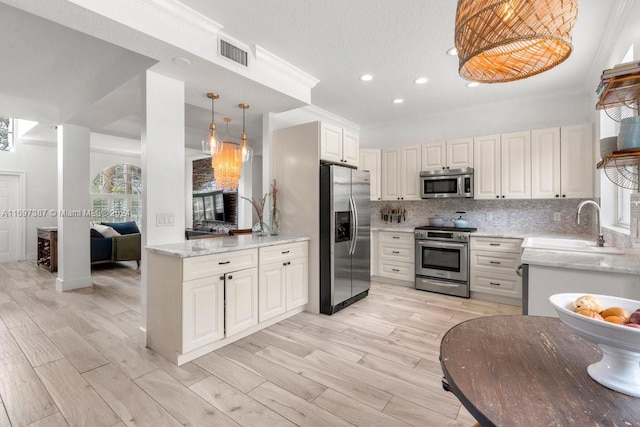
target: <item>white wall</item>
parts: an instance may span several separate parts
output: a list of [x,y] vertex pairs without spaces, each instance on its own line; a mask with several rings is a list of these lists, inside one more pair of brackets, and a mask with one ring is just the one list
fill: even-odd
[[[26,209],[42,209],[46,210],[57,209],[57,144],[29,144],[16,140],[15,152],[0,152],[0,171],[15,171],[26,172]],[[37,227],[57,225],[57,218],[49,215],[43,217],[27,217],[25,223],[25,235],[26,259],[36,259],[37,243]]]

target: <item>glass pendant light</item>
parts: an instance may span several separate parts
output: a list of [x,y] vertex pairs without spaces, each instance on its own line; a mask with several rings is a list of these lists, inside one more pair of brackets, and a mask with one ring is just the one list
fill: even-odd
[[241,146],[242,160],[243,164],[252,161],[253,155],[253,149],[247,145],[247,136],[245,130],[245,111],[249,108],[249,104],[244,104],[239,104],[239,106],[243,111],[243,124],[241,138]]
[[211,99],[212,103],[211,111],[212,111],[210,127],[210,133],[206,138],[202,140],[202,150],[203,154],[213,155],[219,150],[220,142],[217,136],[216,131],[216,126],[214,120],[214,104],[215,100],[219,98],[219,95],[215,93],[207,93],[207,97]]
[[212,158],[212,163],[214,171],[214,176],[216,183],[216,189],[237,190],[242,166],[242,154],[240,146],[234,140],[229,131],[229,123],[233,120],[230,118],[224,118],[226,125],[226,133],[222,140],[218,142],[218,149]]

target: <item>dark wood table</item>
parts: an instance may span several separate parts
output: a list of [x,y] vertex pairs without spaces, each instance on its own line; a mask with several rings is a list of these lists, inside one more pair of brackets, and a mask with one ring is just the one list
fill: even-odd
[[453,392],[465,407],[482,426],[640,426],[640,398],[631,397],[609,389],[592,380],[587,371],[587,366],[601,359],[601,353],[597,346],[578,336],[557,318],[530,316],[489,316],[466,321],[450,329],[443,338],[440,351],[440,359],[444,375],[443,386]]

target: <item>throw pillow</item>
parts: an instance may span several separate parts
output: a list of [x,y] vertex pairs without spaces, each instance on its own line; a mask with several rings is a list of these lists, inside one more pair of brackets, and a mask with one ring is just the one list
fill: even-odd
[[115,230],[122,235],[129,234],[140,233],[139,229],[134,221],[126,221],[128,222],[112,223],[107,223],[103,222],[102,224],[112,227]]
[[96,230],[106,238],[110,238],[116,236],[120,236],[121,234],[116,231],[111,227],[105,225],[99,224],[94,223],[93,225],[92,223],[92,228]]

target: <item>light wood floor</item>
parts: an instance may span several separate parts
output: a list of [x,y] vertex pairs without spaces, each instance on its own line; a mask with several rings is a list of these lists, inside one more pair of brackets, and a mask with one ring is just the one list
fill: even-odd
[[0,264],[0,426],[129,425],[160,426],[186,425],[203,426],[279,426],[284,425],[337,426],[407,426],[474,425],[474,421],[453,395],[442,390],[439,360],[439,341],[450,326],[477,316],[502,313],[519,314],[519,308],[480,301],[450,297],[374,282],[368,297],[331,317],[302,313],[178,368],[152,351],[138,346],[136,336],[140,319],[140,274],[135,265],[93,269],[94,287],[60,294],[54,290],[55,276],[26,262]]

